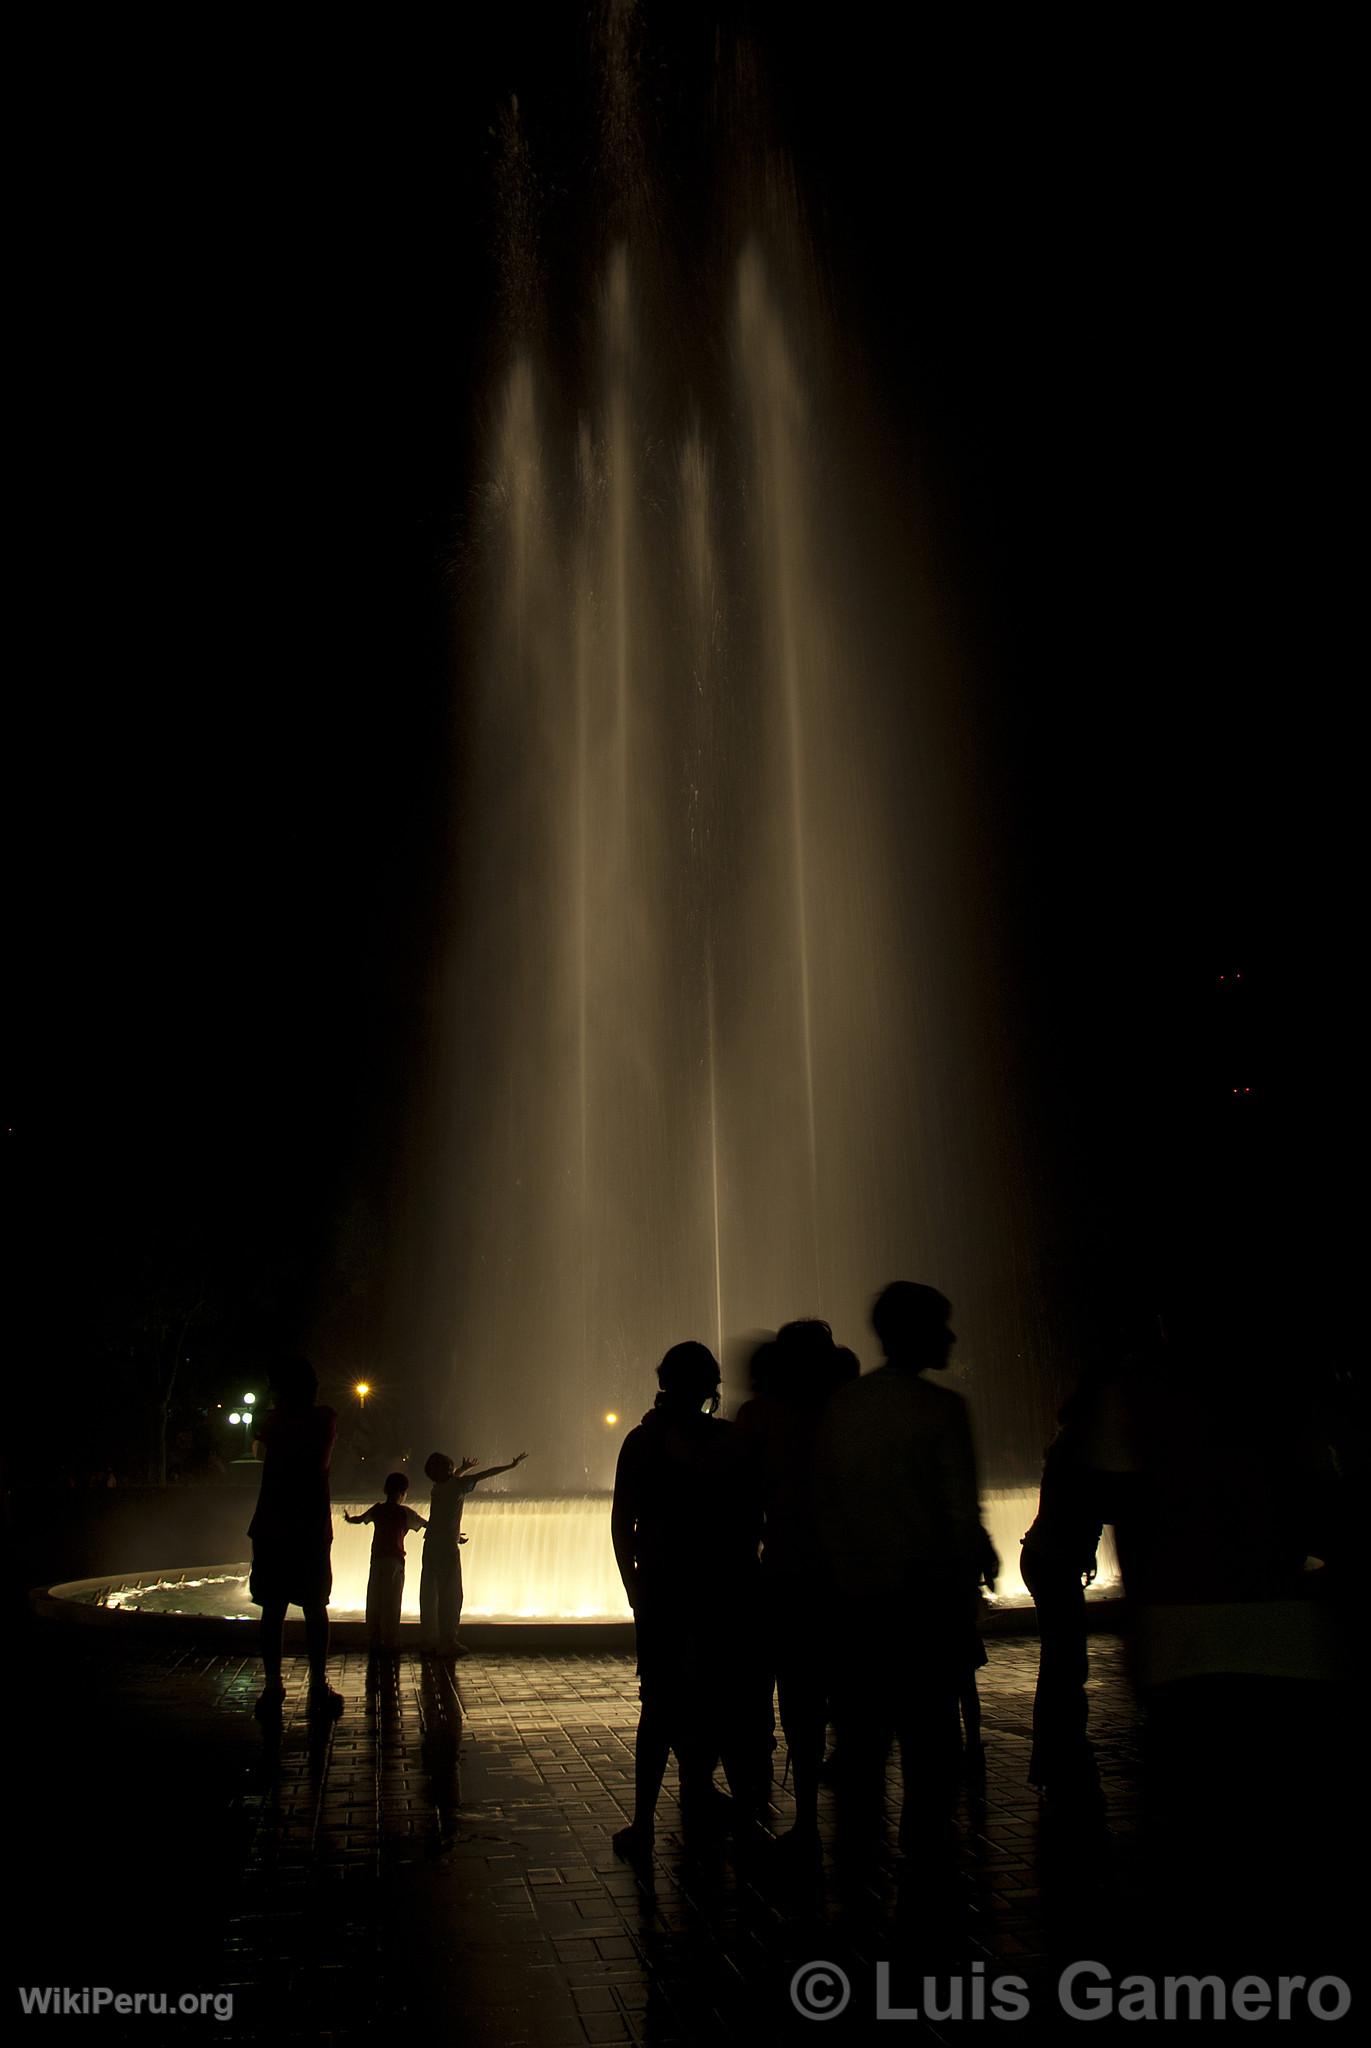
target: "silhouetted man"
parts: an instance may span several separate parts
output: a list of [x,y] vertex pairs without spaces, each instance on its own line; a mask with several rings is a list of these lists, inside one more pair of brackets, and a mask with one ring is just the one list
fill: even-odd
[[837,1387],[860,1370],[851,1354],[836,1348],[829,1325],[816,1319],[788,1323],[753,1359],[754,1396],[740,1408],[736,1425],[764,1516],[761,1584],[767,1645],[793,1777],[796,1818],[786,1846],[814,1860],[819,1856],[818,1793],[828,1722],[829,1623],[820,1610],[822,1559],[818,1503],[825,1409]]
[[886,1358],[884,1366],[839,1390],[826,1422],[821,1505],[826,1572],[835,1632],[834,1700],[840,1759],[840,1814],[870,1827],[878,1820],[886,1757],[892,1734],[900,1740],[904,1785],[900,1842],[907,1852],[945,1844],[955,1800],[961,1750],[957,1702],[975,1593],[980,1579],[993,1586],[999,1562],[980,1521],[976,1467],[967,1409],[958,1395],[925,1380],[924,1373],[946,1369],[955,1338],[948,1325],[951,1304],[933,1288],[900,1281],[886,1288],[873,1307],[872,1324]]
[[623,1442],[616,1473],[612,1526],[616,1559],[635,1618],[641,1709],[635,1752],[635,1794],[633,1823],[614,1837],[617,1853],[636,1858],[651,1855],[656,1806],[670,1750],[678,1757],[683,1821],[711,1823],[717,1802],[712,1785],[713,1765],[721,1753],[735,1800],[754,1806],[759,1790],[757,1551],[760,1516],[748,1492],[733,1425],[714,1419],[721,1371],[711,1352],[699,1343],[682,1343],[669,1350],[658,1367],[658,1402]]
[[1058,1803],[1093,1806],[1099,1801],[1099,1784],[1093,1749],[1088,1739],[1088,1647],[1085,1587],[1095,1579],[1098,1547],[1105,1517],[1105,1488],[1094,1462],[1093,1430],[1094,1386],[1086,1383],[1061,1407],[1058,1431],[1045,1456],[1037,1514],[1023,1541],[1020,1570],[1035,1607],[1040,1644],[1033,1712],[1033,1743],[1027,1779]]
[[1346,1881],[1347,1848],[1361,1839],[1357,1773],[1347,1768],[1346,1731],[1357,1726],[1355,1666],[1346,1629],[1346,1587],[1361,1554],[1338,1548],[1347,1530],[1339,1462],[1315,1402],[1312,1376],[1298,1372],[1304,1323],[1282,1313],[1275,1289],[1253,1300],[1226,1300],[1217,1281],[1211,1297],[1184,1306],[1166,1337],[1132,1358],[1115,1383],[1098,1463],[1119,1504],[1113,1522],[1130,1613],[1130,1662],[1147,1707],[1144,1828],[1168,1965],[1244,1968],[1254,1952],[1286,1970],[1316,1951],[1343,1974],[1357,1951],[1359,1898]]
[[337,1430],[337,1412],[316,1402],[318,1383],[313,1367],[301,1357],[279,1361],[270,1374],[275,1405],[256,1419],[253,1451],[264,1462],[258,1503],[248,1531],[254,1547],[249,1597],[262,1608],[261,1645],[265,1681],[258,1712],[279,1712],[284,1694],[281,1672],[285,1615],[289,1604],[299,1605],[304,1613],[310,1676],[309,1711],[329,1718],[341,1712],[342,1698],[327,1684],[326,1663],[329,1639],[328,1606],[332,1584],[331,1561],[332,1527],[329,1472]]

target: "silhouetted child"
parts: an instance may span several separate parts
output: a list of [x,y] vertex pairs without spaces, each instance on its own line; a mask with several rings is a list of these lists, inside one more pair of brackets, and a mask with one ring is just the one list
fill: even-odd
[[409,1532],[428,1527],[423,1518],[403,1504],[409,1481],[405,1473],[393,1472],[384,1481],[385,1499],[358,1515],[344,1514],[349,1524],[372,1524],[373,1533],[366,1603],[369,1648],[373,1650],[398,1650],[405,1568],[404,1540]]
[[474,1472],[475,1458],[465,1458],[459,1468],[448,1455],[434,1451],[423,1467],[432,1485],[429,1520],[425,1532],[420,1588],[421,1631],[424,1647],[444,1655],[465,1655],[458,1634],[463,1598],[460,1544],[466,1540],[461,1531],[462,1504],[466,1496],[482,1481],[512,1469],[529,1455],[522,1451],[507,1463]]

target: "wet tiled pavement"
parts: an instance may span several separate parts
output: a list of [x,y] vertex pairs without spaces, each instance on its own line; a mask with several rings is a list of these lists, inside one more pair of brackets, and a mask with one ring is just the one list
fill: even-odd
[[[276,1739],[253,1720],[259,1670],[251,1659],[80,1642],[51,1650],[63,1675],[43,1735],[53,1782],[27,1787],[44,1845],[29,1892],[31,1980],[233,1992],[233,2020],[191,2022],[204,2038],[358,2041],[387,2026],[437,2026],[472,2044],[747,2041],[797,2025],[789,1989],[796,1970],[818,1958],[841,1965],[867,2005],[876,1961],[1037,1976],[1088,1935],[1094,1916],[1125,1917],[1136,1876],[1137,1717],[1114,1638],[1093,1643],[1092,1718],[1109,1806],[1110,1838],[1057,1845],[1025,1778],[1036,1642],[995,1641],[982,1679],[986,1783],[963,1796],[961,1864],[945,1898],[932,1900],[900,1879],[891,1799],[885,1845],[856,1870],[827,1863],[821,1884],[794,1888],[764,1855],[687,1851],[669,1773],[652,1873],[642,1879],[614,1858],[610,1837],[628,1815],[637,1696],[630,1661],[617,1656],[472,1656],[451,1669],[408,1654],[378,1676],[360,1653],[334,1657],[331,1674],[346,1703],[336,1724],[313,1731],[304,1712],[304,1663],[288,1663],[286,1712]],[[53,1949],[54,1912],[81,1929],[82,1971]],[[777,1785],[775,1827],[789,1824],[789,1792]]]
[[[153,2038],[358,2043],[398,2030],[494,2048],[633,2041],[664,2048],[815,2036],[791,1997],[798,1972],[826,2013],[841,1969],[852,1996],[823,2039],[894,2039],[876,2020],[884,1967],[888,2004],[923,2010],[903,2031],[940,2042],[966,2033],[940,2015],[958,1985],[969,2003],[1010,1972],[1026,1984],[1030,2012],[1013,2039],[1061,2037],[1056,1978],[1064,1962],[1102,1957],[1117,1977],[1180,1936],[1185,1968],[1269,1971],[1283,1943],[1295,1969],[1351,1972],[1359,1951],[1363,1825],[1343,1710],[1292,1745],[1273,1720],[1284,1694],[1206,1724],[1171,1861],[1149,1862],[1166,1836],[1147,1802],[1138,1715],[1115,1638],[1092,1639],[1092,1720],[1107,1801],[1108,1832],[1052,1815],[1025,1783],[1036,1642],[993,1640],[981,1679],[986,1750],[985,1786],[963,1792],[957,1867],[929,1885],[899,1861],[892,1770],[883,1843],[854,1862],[833,1859],[834,1813],[824,1793],[825,1866],[818,1884],[788,1881],[765,1850],[687,1846],[669,1772],[652,1870],[640,1878],[611,1851],[631,1790],[636,1681],[625,1657],[476,1655],[449,1669],[409,1654],[378,1676],[359,1653],[332,1659],[345,1711],[323,1730],[307,1721],[303,1661],[288,1660],[286,1711],[275,1736],[253,1717],[260,1672],[253,1658],[143,1643],[107,1630],[36,1629],[9,1696],[10,1972],[19,1987],[84,1986],[202,1998],[206,2014],[158,2021]],[[1287,1801],[1285,1835],[1276,1832],[1273,1784],[1292,1755],[1318,1796]],[[138,2039],[151,2022],[104,2017],[98,2032]],[[776,1788],[774,1826],[783,1830],[793,1812],[784,1781]],[[52,2015],[20,2022],[52,2032]]]

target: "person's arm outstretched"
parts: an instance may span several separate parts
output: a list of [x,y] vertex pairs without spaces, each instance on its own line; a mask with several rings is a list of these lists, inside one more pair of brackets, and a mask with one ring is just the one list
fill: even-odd
[[465,1460],[459,1476],[463,1476],[473,1485],[510,1470],[526,1459],[528,1452],[521,1452],[505,1464],[500,1464],[478,1471],[468,1470]]

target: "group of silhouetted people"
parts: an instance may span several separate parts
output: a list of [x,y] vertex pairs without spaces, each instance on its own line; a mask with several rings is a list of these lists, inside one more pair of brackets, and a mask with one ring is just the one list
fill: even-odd
[[[254,1444],[263,1466],[258,1504],[248,1531],[254,1547],[250,1597],[262,1609],[261,1640],[265,1682],[258,1713],[278,1712],[285,1697],[281,1670],[286,1607],[298,1604],[305,1617],[311,1715],[335,1719],[343,1702],[327,1680],[332,1527],[329,1473],[337,1434],[337,1413],[317,1401],[318,1377],[305,1359],[279,1360],[272,1373],[273,1403],[255,1423]],[[398,1648],[405,1575],[405,1542],[409,1533],[424,1532],[420,1589],[421,1639],[425,1648],[447,1657],[464,1653],[458,1632],[463,1602],[461,1558],[463,1502],[476,1485],[521,1463],[527,1453],[478,1471],[473,1457],[459,1463],[435,1450],[424,1464],[431,1488],[428,1520],[406,1505],[408,1475],[397,1471],[385,1478],[383,1499],[359,1514],[345,1514],[347,1522],[370,1525],[373,1533],[365,1612],[370,1650],[388,1654]]]
[[[942,1861],[954,1842],[957,1787],[979,1748],[980,1589],[993,1590],[1000,1565],[981,1520],[972,1432],[963,1399],[936,1380],[955,1344],[947,1299],[933,1288],[899,1281],[881,1292],[870,1317],[884,1362],[866,1375],[822,1321],[793,1321],[754,1349],[751,1396],[732,1422],[719,1418],[720,1365],[702,1343],[676,1344],[660,1362],[656,1403],[621,1446],[611,1519],[615,1555],[635,1620],[640,1700],[632,1822],[614,1838],[622,1856],[647,1859],[668,1758],[677,1757],[683,1828],[762,1844],[774,1785],[776,1702],[795,1793],[795,1826],[778,1846],[802,1866],[819,1858],[819,1785],[832,1781],[839,1839],[869,1847],[881,1825],[886,1762],[894,1740],[902,1758],[901,1846],[915,1862]],[[1322,1731],[1343,1708],[1348,1665],[1335,1597],[1352,1557],[1351,1493],[1365,1465],[1365,1425],[1345,1400],[1337,1414],[1298,1394],[1259,1335],[1196,1321],[1173,1343],[1153,1315],[1116,1320],[1061,1412],[1021,1560],[1041,1635],[1029,1776],[1056,1810],[1097,1822],[1103,1805],[1088,1725],[1087,1596],[1104,1527],[1112,1528],[1129,1609],[1131,1670],[1147,1707],[1149,1836],[1161,1873],[1156,1896],[1202,1910],[1207,1864],[1192,1853],[1198,1811],[1252,1850],[1278,1837],[1291,1870],[1308,1861]],[[338,1425],[307,1362],[293,1358],[274,1372],[274,1401],[255,1428],[263,1479],[253,1524],[252,1598],[261,1606],[266,1714],[280,1706],[283,1621],[289,1603],[305,1611],[312,1713],[328,1719],[342,1707],[326,1676],[331,1534],[329,1467]],[[408,1507],[406,1475],[391,1474],[381,1501],[352,1519],[374,1530],[366,1619],[374,1651],[397,1647],[408,1534],[423,1532],[420,1614],[425,1648],[460,1655],[462,1503],[478,1483],[522,1461],[483,1468],[433,1453],[427,1519]],[[1254,1808],[1247,1791],[1259,1773],[1266,1799]]]
[[[772,1784],[775,1695],[794,1779],[796,1823],[784,1843],[796,1856],[818,1855],[818,1795],[830,1721],[838,1738],[835,1780],[841,1822],[860,1837],[878,1825],[887,1752],[899,1740],[905,1781],[900,1838],[911,1855],[945,1846],[963,1756],[958,1707],[981,1655],[976,1617],[981,1584],[993,1587],[999,1563],[981,1522],[971,1429],[961,1397],[924,1377],[947,1366],[954,1341],[947,1299],[931,1287],[896,1282],[880,1295],[871,1318],[885,1362],[867,1376],[822,1321],[794,1321],[754,1352],[752,1394],[732,1424],[717,1419],[720,1367],[703,1344],[677,1345],[661,1360],[657,1404],[623,1443],[612,1516],[616,1556],[637,1625],[641,1707],[632,1823],[615,1840],[624,1856],[648,1855],[668,1753],[678,1756],[683,1826],[731,1827],[737,1840],[760,1827]],[[732,1807],[713,1788],[714,1765],[723,1763]]]
[[[870,1847],[881,1824],[886,1758],[897,1740],[902,1764],[901,1848],[918,1865],[942,1861],[954,1843],[956,1790],[979,1752],[980,1588],[993,1591],[1000,1564],[980,1519],[975,1455],[966,1404],[935,1378],[954,1346],[948,1301],[932,1287],[894,1283],[871,1312],[884,1363],[865,1375],[821,1321],[792,1322],[754,1351],[751,1396],[731,1424],[718,1419],[720,1367],[703,1344],[678,1344],[661,1360],[657,1403],[622,1445],[612,1514],[616,1557],[636,1621],[641,1705],[632,1821],[614,1840],[626,1858],[648,1858],[668,1754],[679,1760],[682,1825],[759,1839],[772,1785],[775,1697],[793,1778],[795,1826],[777,1847],[817,1861],[820,1782],[832,1780],[839,1841]],[[1037,1513],[1022,1542],[1022,1574],[1036,1610],[1040,1647],[1028,1776],[1080,1842],[1099,1829],[1105,1807],[1088,1726],[1088,1595],[1105,1527],[1112,1528],[1129,1609],[1130,1669],[1147,1710],[1147,1840],[1157,1861],[1156,1898],[1212,1918],[1210,1861],[1193,1853],[1202,1813],[1214,1855],[1221,1833],[1304,1842],[1322,1723],[1338,1710],[1348,1666],[1334,1598],[1351,1556],[1347,1477],[1365,1433],[1321,1413],[1281,1374],[1257,1367],[1272,1346],[1211,1316],[1170,1343],[1157,1315],[1112,1313],[1046,1452]],[[1266,1875],[1259,1896],[1294,1922],[1291,1887]],[[1249,1792],[1255,1776],[1270,1789],[1255,1809]],[[732,1800],[714,1789],[721,1762]],[[1235,1889],[1250,1920],[1254,1895]]]

